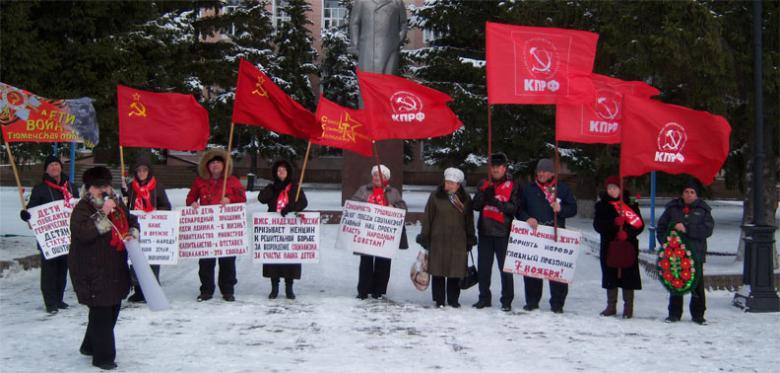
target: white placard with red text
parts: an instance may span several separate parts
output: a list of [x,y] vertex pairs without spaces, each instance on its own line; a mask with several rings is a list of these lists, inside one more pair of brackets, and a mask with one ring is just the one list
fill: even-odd
[[164,211],[158,210],[149,212],[145,212],[140,210],[134,210],[130,212],[138,218],[140,229],[139,245],[141,250],[147,258],[147,262],[151,265],[173,265],[177,264],[179,247],[178,243],[180,216],[182,211]]
[[291,213],[283,217],[278,213],[272,211],[265,213],[255,213],[252,217],[252,227],[254,247],[254,261],[266,264],[286,264],[317,263],[319,259],[320,225],[320,212],[312,212]]
[[233,256],[239,256],[247,253],[249,245],[246,228],[247,224],[245,203],[238,204],[216,205],[201,206],[197,209],[188,207],[181,210],[179,229],[179,258],[207,258]]
[[514,220],[512,224],[503,271],[515,274],[567,283],[573,282],[578,257],[580,253],[581,232],[557,228],[557,240],[554,240],[554,227],[539,225],[535,231],[524,221]]
[[64,200],[58,200],[27,209],[31,216],[29,222],[38,243],[42,250],[45,259],[50,259],[68,254],[71,240],[70,237],[70,219],[73,207],[78,200],[72,200],[73,204],[67,207]]
[[402,209],[348,200],[344,205],[336,245],[350,250],[355,253],[389,258],[393,258],[399,247],[401,238],[406,211]]

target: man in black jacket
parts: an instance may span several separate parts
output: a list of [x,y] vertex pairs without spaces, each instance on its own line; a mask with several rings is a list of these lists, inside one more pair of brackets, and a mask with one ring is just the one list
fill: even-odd
[[[523,189],[520,206],[516,217],[520,220],[527,222],[534,230],[539,225],[553,226],[557,215],[557,226],[565,229],[565,219],[575,216],[577,212],[577,204],[572,192],[567,185],[556,180],[554,171],[554,162],[550,159],[540,159],[537,165],[535,180]],[[527,311],[538,310],[543,288],[543,279],[524,276],[524,281],[526,304],[523,308]],[[551,308],[554,313],[563,313],[563,309],[568,290],[568,284],[554,281],[549,281],[551,297],[550,302]]]
[[[42,182],[34,186],[26,208],[31,208],[59,200],[72,198],[77,195],[75,185],[70,184],[66,175],[62,173],[63,165],[59,158],[49,155],[44,162],[44,173]],[[69,307],[63,300],[65,287],[67,283],[68,261],[68,256],[64,255],[46,260],[39,244],[38,247],[41,256],[41,290],[44,300],[46,312],[50,314],[56,314],[59,309],[65,309]],[[20,218],[26,222],[31,218],[30,213],[25,209],[20,212]]]
[[474,210],[480,212],[478,223],[478,264],[479,286],[479,301],[472,306],[479,309],[491,306],[492,297],[490,290],[491,274],[494,256],[495,256],[501,276],[502,290],[500,299],[503,312],[511,311],[511,305],[514,295],[513,275],[502,271],[507,248],[512,219],[517,211],[518,201],[518,189],[515,183],[507,174],[507,156],[503,153],[496,153],[491,155],[490,164],[490,180],[482,180],[473,199]]
[[[703,264],[706,260],[707,250],[707,238],[713,234],[714,222],[711,212],[711,208],[699,197],[701,190],[701,184],[695,179],[690,179],[685,185],[680,198],[674,199],[667,204],[663,213],[658,222],[656,235],[659,242],[663,244],[672,229],[677,230],[679,234],[686,239],[688,248],[692,250],[696,259],[694,265],[697,275],[701,277],[697,285],[691,292],[690,309],[693,321],[701,325],[705,324],[704,314],[706,309],[704,284],[703,283]],[[683,295],[670,295],[667,322],[675,322],[681,319],[683,308]]]

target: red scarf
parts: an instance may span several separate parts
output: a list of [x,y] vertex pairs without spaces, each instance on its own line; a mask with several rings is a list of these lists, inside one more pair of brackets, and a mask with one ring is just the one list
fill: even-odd
[[557,180],[553,179],[545,183],[540,183],[537,178],[536,183],[540,190],[542,190],[548,203],[551,204],[555,202],[556,196],[555,189],[557,185]]
[[[507,202],[510,200],[512,191],[514,187],[514,182],[507,180],[495,186],[495,198],[501,202]],[[490,205],[485,205],[482,210],[482,216],[499,222],[503,224],[506,218],[504,214],[497,207]],[[491,184],[487,182],[483,186],[483,192]]]
[[64,205],[69,208],[73,208],[70,202],[72,198],[72,194],[71,194],[68,182],[66,180],[62,186],[58,185],[47,180],[43,181],[51,188],[59,191],[63,194],[64,200]]
[[122,209],[117,207],[117,208],[107,216],[114,226],[112,229],[112,235],[110,244],[115,247],[117,251],[124,251],[124,240],[129,234],[129,226],[126,215]]
[[633,211],[631,207],[621,201],[610,201],[609,203],[614,207],[618,214],[618,216],[621,216],[625,218],[626,222],[636,229],[643,227],[643,222],[640,216]]
[[281,191],[277,199],[276,204],[276,212],[281,212],[289,203],[289,191],[291,190],[292,184],[290,183]]
[[156,188],[156,178],[152,176],[147,185],[141,186],[137,179],[134,178],[131,184],[132,187],[136,196],[134,204],[134,208],[149,212],[154,210],[154,207],[151,201],[151,191]]
[[384,188],[373,187],[373,192],[368,198],[368,202],[374,204],[385,206],[388,206],[388,201],[386,200]]

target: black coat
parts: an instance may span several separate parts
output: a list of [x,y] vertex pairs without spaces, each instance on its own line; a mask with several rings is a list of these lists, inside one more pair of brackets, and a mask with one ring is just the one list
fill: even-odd
[[[71,281],[77,296],[79,303],[89,306],[111,306],[118,305],[128,295],[130,287],[130,277],[126,250],[119,251],[110,244],[111,238],[111,230],[101,234],[98,228],[99,221],[106,218],[100,214],[96,214],[97,209],[90,200],[88,195],[80,200],[74,209],[70,220],[71,240],[71,245],[68,263],[70,269]],[[123,211],[128,219],[128,223],[131,228],[140,229],[136,217],[129,213],[123,202],[117,201],[118,209]]]
[[[171,205],[164,187],[160,184],[158,180],[155,188],[150,192],[151,196],[150,200],[155,210],[171,210]],[[132,186],[132,181],[127,186],[127,194],[128,198],[127,205],[130,210],[136,209],[135,206],[136,194]],[[142,186],[146,183],[138,183]],[[151,179],[151,176],[147,179],[147,180]]]
[[[637,229],[627,223],[623,225],[628,236],[627,240],[633,247],[636,253],[637,259],[632,267],[621,269],[621,278],[618,278],[618,270],[607,266],[607,249],[610,243],[615,239],[619,229],[613,222],[618,215],[617,211],[614,206],[609,203],[618,200],[610,197],[606,193],[602,193],[598,202],[596,203],[593,224],[594,229],[600,234],[600,250],[599,254],[602,272],[602,288],[608,289],[612,289],[617,287],[627,289],[641,289],[641,279],[638,260],[639,250],[639,244],[638,237],[644,229],[644,223],[641,228]],[[625,192],[623,196],[623,200],[641,219],[641,214],[639,206],[636,202],[630,204],[629,197],[629,193]]]
[[[519,206],[519,199],[520,191],[519,184],[515,182],[510,195],[509,201],[505,202],[494,201],[495,205],[505,216],[505,220],[503,224],[495,220],[491,219],[483,218],[482,211],[486,205],[485,192],[479,187],[474,195],[473,202],[473,210],[480,212],[477,224],[479,234],[492,237],[508,237],[510,232],[513,216],[517,213]],[[477,186],[481,186],[488,181],[482,179]],[[508,180],[507,176],[501,182]]]
[[656,236],[659,243],[663,244],[670,231],[678,223],[683,223],[686,229],[686,233],[682,234],[688,243],[688,247],[692,249],[701,264],[706,262],[707,246],[707,238],[712,235],[714,227],[714,222],[709,205],[699,198],[691,204],[689,213],[686,217],[683,211],[685,205],[682,198],[676,198],[667,203],[666,208],[659,220],[658,219]]
[[[274,182],[266,186],[258,195],[258,201],[264,204],[268,205],[268,212],[276,212],[276,204],[279,196],[286,186],[291,185],[288,195],[289,201],[288,205],[293,212],[299,212],[304,210],[308,204],[305,194],[302,189],[297,203],[295,200],[295,195],[297,191],[297,185],[291,182],[293,176],[291,166],[287,165],[288,174],[287,179],[283,182],[279,180],[276,175],[276,170],[279,166],[281,162],[277,162],[272,168]],[[262,271],[263,277],[274,278],[286,278],[301,279],[301,264],[263,264]]]
[[[536,182],[531,182],[522,189],[520,200],[520,206],[516,215],[519,220],[526,221],[530,218],[535,218],[540,225],[553,226],[554,220],[554,213],[543,192],[539,187]],[[558,181],[557,186],[557,198],[560,199],[561,210],[558,214],[557,222],[559,228],[565,228],[565,219],[576,216],[577,210],[577,204],[574,196],[567,184]]]

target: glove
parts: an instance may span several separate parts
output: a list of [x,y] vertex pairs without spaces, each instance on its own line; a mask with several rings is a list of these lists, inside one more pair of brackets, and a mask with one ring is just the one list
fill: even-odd
[[283,208],[280,212],[283,218],[284,217],[289,213],[293,211],[293,210],[292,206],[288,204],[288,205]]
[[627,232],[625,231],[619,231],[616,236],[616,239],[620,241],[624,241],[627,240],[628,236]]
[[27,222],[31,219],[31,215],[26,209],[20,211],[20,217],[23,221]]
[[614,220],[614,224],[617,226],[622,226],[625,222],[625,218],[622,216],[617,216]]
[[485,203],[487,203],[490,201],[495,200],[495,187],[491,186],[484,190],[483,195]]

